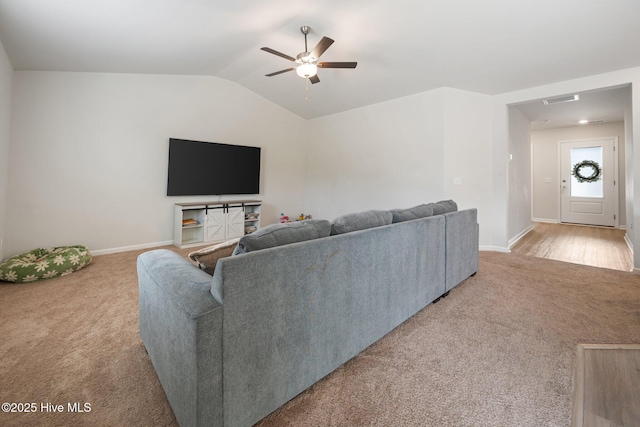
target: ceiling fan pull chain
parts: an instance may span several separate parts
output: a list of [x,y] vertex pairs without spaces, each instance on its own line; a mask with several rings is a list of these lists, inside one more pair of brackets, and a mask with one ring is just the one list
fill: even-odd
[[306,88],[305,101],[308,101],[309,87],[309,80],[311,79],[307,78],[305,79],[306,81]]

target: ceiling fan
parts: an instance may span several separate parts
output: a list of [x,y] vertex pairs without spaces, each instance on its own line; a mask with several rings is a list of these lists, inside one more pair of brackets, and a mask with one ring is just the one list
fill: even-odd
[[301,77],[306,78],[314,84],[320,82],[317,73],[318,68],[356,68],[358,62],[318,62],[320,57],[335,41],[327,37],[323,37],[313,50],[309,52],[307,46],[307,35],[312,29],[308,26],[301,26],[300,31],[304,34],[305,40],[305,51],[298,54],[295,58],[267,47],[262,47],[261,50],[268,52],[286,59],[297,64],[295,66],[265,75],[270,77],[294,70]]

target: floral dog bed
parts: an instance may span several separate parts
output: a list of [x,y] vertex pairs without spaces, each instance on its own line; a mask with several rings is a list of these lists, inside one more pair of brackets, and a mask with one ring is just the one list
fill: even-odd
[[92,255],[86,247],[78,245],[79,246],[71,246],[48,248],[40,248],[9,258],[0,264],[0,280],[17,283],[28,282],[67,275],[82,268],[92,260]]

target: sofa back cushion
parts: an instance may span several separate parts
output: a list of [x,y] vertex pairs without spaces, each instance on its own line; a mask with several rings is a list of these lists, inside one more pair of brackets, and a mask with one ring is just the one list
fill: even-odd
[[331,226],[330,221],[324,220],[306,220],[289,223],[279,224],[274,224],[263,228],[251,234],[241,237],[233,253],[235,255],[268,248],[330,236]]
[[390,211],[393,217],[393,223],[397,223],[421,218],[428,217],[433,215],[433,207],[429,205],[425,204],[420,205],[405,209],[394,209]]
[[456,202],[452,200],[445,200],[434,203],[430,203],[426,206],[432,207],[433,211],[433,215],[441,215],[447,213],[454,212],[458,210]]
[[331,224],[331,235],[335,235],[391,224],[394,216],[389,211],[377,210],[370,210],[361,212],[346,214],[335,219]]

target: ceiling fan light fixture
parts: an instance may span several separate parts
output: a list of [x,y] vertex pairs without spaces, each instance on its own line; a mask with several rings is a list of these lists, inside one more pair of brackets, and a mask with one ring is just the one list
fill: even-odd
[[301,77],[305,78],[309,78],[315,76],[317,73],[317,65],[312,63],[301,63],[296,69],[296,73]]

